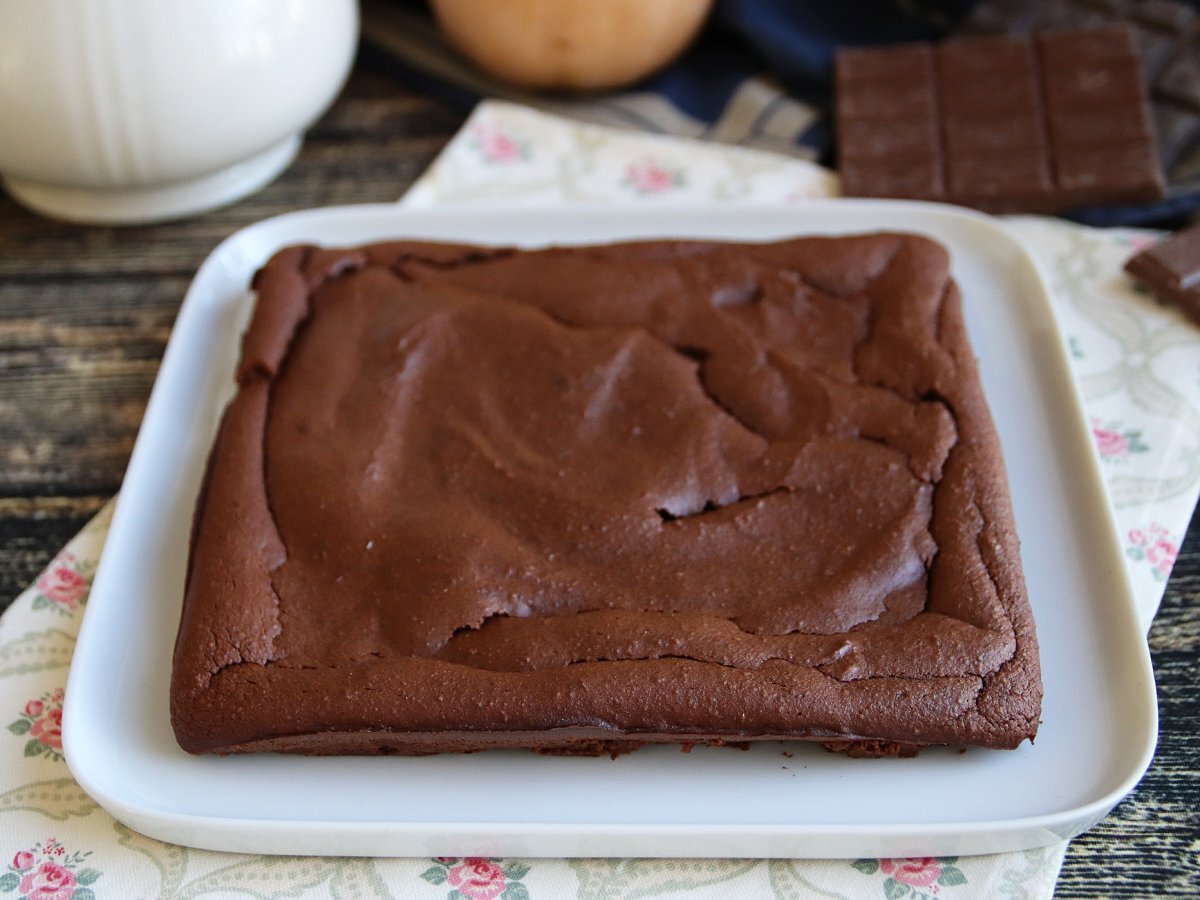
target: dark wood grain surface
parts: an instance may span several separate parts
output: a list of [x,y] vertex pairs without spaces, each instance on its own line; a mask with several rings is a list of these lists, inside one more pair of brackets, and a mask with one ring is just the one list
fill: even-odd
[[[0,575],[0,607],[6,606],[65,542],[118,490],[164,346],[185,289],[200,262],[220,240],[240,227],[270,215],[312,206],[396,200],[462,123],[462,113],[404,89],[391,80],[360,65],[340,99],[311,132],[297,161],[276,183],[238,204],[178,223],[133,228],[75,227],[37,218],[0,193]],[[1193,522],[1150,637],[1159,686],[1162,727],[1157,758],[1142,784],[1101,824],[1071,844],[1057,893],[1061,897],[1200,896],[1200,681],[1197,677],[1200,637],[1200,522]]]

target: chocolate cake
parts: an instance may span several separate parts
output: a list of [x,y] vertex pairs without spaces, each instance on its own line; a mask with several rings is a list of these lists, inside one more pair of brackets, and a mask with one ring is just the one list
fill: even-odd
[[813,740],[856,755],[908,754],[930,743],[1012,748],[1037,732],[1041,687],[1035,634],[1022,574],[1000,449],[982,391],[945,249],[917,235],[878,234],[757,244],[667,241],[525,251],[402,241],[340,250],[296,246],[277,253],[256,276],[257,303],[197,508],[171,691],[171,715],[179,743],[188,752],[419,753],[509,748],[575,753],[619,752],[648,743],[733,743],[764,739]]

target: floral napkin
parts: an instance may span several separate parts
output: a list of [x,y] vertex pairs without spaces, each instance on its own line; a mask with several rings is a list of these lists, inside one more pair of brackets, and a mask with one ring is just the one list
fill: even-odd
[[[74,642],[111,514],[111,503],[61,553],[0,620],[0,899],[89,900],[93,898],[306,897],[522,900],[529,898],[761,897],[972,898],[981,896],[1050,897],[1067,845],[1016,853],[960,858],[824,860],[518,859],[449,858],[393,859],[266,857],[219,853],[164,844],[133,833],[98,807],[73,781],[61,755],[62,696]],[[1155,237],[1148,232],[1092,230],[1051,219],[1019,218],[1007,223],[1037,254],[1054,286],[1054,309],[1063,327],[1123,544],[1142,620],[1148,628],[1200,489],[1200,330],[1127,282],[1119,268],[1132,250]],[[621,132],[572,122],[504,103],[484,102],[403,202],[408,206],[623,205],[630,208],[671,205],[790,204],[837,194],[836,178],[816,165],[750,150]]]

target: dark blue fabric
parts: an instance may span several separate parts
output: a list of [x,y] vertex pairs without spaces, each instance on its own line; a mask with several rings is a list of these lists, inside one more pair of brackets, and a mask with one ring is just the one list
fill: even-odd
[[717,12],[717,23],[742,38],[759,53],[767,68],[803,99],[828,102],[831,70],[835,53],[842,46],[883,44],[939,38],[975,5],[976,0],[955,0],[899,2],[895,0],[843,0],[839,2],[809,2],[781,0],[719,0]]
[[709,31],[674,65],[640,85],[639,89],[656,91],[668,97],[675,106],[693,117],[712,124],[718,120],[731,96],[745,79],[763,73],[763,64],[756,53],[740,41]]
[[[700,40],[673,66],[638,87],[666,95],[677,108],[709,124],[716,123],[736,89],[748,78],[768,74],[778,79],[792,95],[827,112],[832,104],[832,70],[834,55],[840,46],[893,43],[942,37],[978,0],[931,0],[901,3],[896,0],[852,0],[840,3],[816,3],[781,0],[718,0],[712,23]],[[834,166],[832,130],[825,121],[802,133],[797,142],[812,149],[823,164]]]
[[858,0],[848,3],[808,3],[779,0],[720,0],[713,23],[699,42],[676,64],[640,87],[663,93],[678,107],[696,118],[715,123],[738,86],[747,78],[764,74],[775,76],[799,99],[827,109],[831,101],[831,76],[834,53],[839,46],[931,39],[940,35],[977,0],[944,0],[938,3],[906,4],[884,0]]
[[[832,108],[831,75],[834,56],[840,47],[884,44],[944,38],[974,7],[979,0],[915,0],[901,3],[888,0],[845,0],[826,4],[783,0],[718,0],[716,26],[720,40],[732,35],[745,42],[760,59],[764,69],[779,78],[793,94],[830,112]],[[1154,203],[1131,206],[1086,208],[1065,213],[1066,218],[1098,226],[1147,224],[1176,225],[1200,209],[1200,191]],[[834,165],[831,127],[807,130],[799,140],[815,149],[822,163]],[[670,85],[688,82],[684,75],[695,63],[686,56],[669,76],[662,76],[663,92],[675,99]],[[756,73],[751,67],[740,72],[747,77]],[[1189,0],[1190,4],[1200,8],[1200,0]]]
[[[952,32],[980,0],[846,0],[813,3],[807,0],[717,0],[716,13],[700,40],[674,65],[637,88],[659,92],[692,118],[715,124],[740,84],[750,77],[770,75],[779,80],[791,95],[828,113],[832,112],[832,67],[837,48],[854,45],[875,45],[917,40],[936,40]],[[1200,209],[1200,191],[1153,204],[1080,210],[1066,217],[1096,225],[1175,224]],[[403,59],[388,68],[423,89],[459,104],[477,99],[463,90],[420,73]],[[819,123],[802,133],[796,142],[812,149],[820,162],[833,166],[833,137],[829,114]],[[418,9],[425,9],[424,0],[394,0]],[[1200,0],[1188,1],[1200,9]],[[642,123],[653,130],[656,123]]]

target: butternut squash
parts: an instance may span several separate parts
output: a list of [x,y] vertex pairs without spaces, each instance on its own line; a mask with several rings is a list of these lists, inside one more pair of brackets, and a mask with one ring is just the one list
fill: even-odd
[[432,8],[448,41],[481,69],[505,81],[524,87],[577,91],[600,90],[626,86],[665,66],[683,51],[698,34],[714,0],[431,0]]

